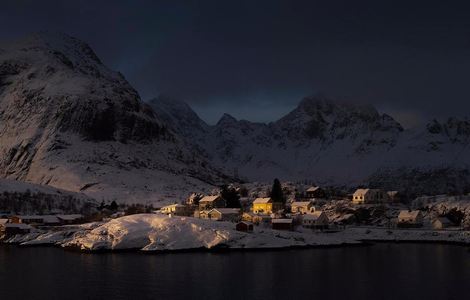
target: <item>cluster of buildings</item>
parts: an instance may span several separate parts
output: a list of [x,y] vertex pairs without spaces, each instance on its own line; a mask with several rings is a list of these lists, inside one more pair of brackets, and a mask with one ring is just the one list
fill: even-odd
[[0,235],[10,236],[17,234],[25,234],[29,233],[36,228],[47,228],[55,226],[59,226],[77,224],[82,223],[84,216],[80,214],[56,214],[52,215],[19,215],[3,216],[3,218],[0,218]]
[[198,218],[216,221],[229,221],[237,223],[236,229],[242,231],[252,231],[254,226],[270,227],[277,230],[291,230],[296,226],[315,229],[328,229],[329,221],[327,216],[324,212],[316,210],[314,203],[318,196],[324,197],[325,193],[320,187],[313,187],[308,189],[301,199],[290,204],[290,212],[288,212],[286,205],[282,202],[275,201],[270,197],[257,198],[247,205],[242,208],[227,208],[225,199],[218,195],[206,196],[201,198],[198,203],[173,204],[161,208],[158,212],[166,214],[170,216],[192,216]]

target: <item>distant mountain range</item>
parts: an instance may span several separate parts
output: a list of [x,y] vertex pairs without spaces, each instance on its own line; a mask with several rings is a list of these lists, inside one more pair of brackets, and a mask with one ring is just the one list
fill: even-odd
[[237,120],[226,113],[215,126],[210,126],[200,119],[194,111],[186,104],[172,99],[161,97],[149,102],[159,119],[163,120],[170,128],[200,152],[216,167],[223,170],[228,174],[234,174],[251,181],[269,181],[276,177],[286,180],[313,180],[319,184],[352,186],[365,184],[392,189],[401,189],[413,192],[423,192],[434,193],[467,191],[470,183],[469,176],[470,153],[468,147],[470,140],[470,120],[451,118],[443,123],[433,120],[421,129],[406,130],[389,115],[379,113],[373,106],[344,103],[319,95],[304,98],[295,109],[277,121],[268,124]]
[[151,202],[176,200],[192,191],[208,191],[215,186],[239,178],[252,181],[270,181],[276,177],[286,180],[313,180],[320,184],[329,184],[349,186],[368,183],[389,188],[424,189],[432,193],[448,191],[463,191],[470,186],[468,145],[470,141],[470,121],[452,118],[443,123],[434,120],[419,130],[406,130],[390,116],[378,112],[374,107],[340,102],[321,96],[307,97],[292,111],[278,121],[267,124],[238,120],[226,114],[213,126],[207,124],[185,103],[166,97],[159,97],[146,104],[120,73],[111,70],[104,66],[89,46],[76,38],[61,34],[38,33],[12,43],[0,45],[0,177],[46,185],[87,194],[98,199],[115,199],[128,202]]

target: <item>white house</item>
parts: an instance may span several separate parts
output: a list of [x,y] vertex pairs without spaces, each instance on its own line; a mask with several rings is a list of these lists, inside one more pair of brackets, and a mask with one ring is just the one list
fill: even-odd
[[353,195],[352,202],[355,204],[363,204],[382,203],[388,201],[388,197],[387,193],[379,189],[357,189]]
[[329,219],[327,215],[322,211],[315,211],[314,213],[308,214],[302,216],[302,226],[308,228],[316,228],[321,229],[328,228],[329,223]]
[[237,222],[241,219],[240,213],[240,209],[236,208],[215,208],[208,212],[208,218],[212,220],[223,221],[228,221]]
[[412,211],[410,210],[401,210],[398,216],[398,226],[401,227],[421,227],[423,224],[423,216],[421,211],[417,210]]
[[181,204],[173,204],[162,207],[160,210],[161,213],[169,215],[182,216],[187,216],[190,214],[189,207],[185,205]]

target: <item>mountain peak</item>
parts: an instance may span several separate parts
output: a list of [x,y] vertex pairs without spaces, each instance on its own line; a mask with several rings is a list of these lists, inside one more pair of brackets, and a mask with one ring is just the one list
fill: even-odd
[[238,122],[236,118],[235,118],[229,114],[228,113],[224,113],[223,115],[217,123],[217,126],[231,124]]

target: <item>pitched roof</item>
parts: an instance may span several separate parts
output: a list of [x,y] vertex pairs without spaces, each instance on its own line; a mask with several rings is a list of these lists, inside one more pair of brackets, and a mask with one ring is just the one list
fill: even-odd
[[198,202],[212,202],[220,198],[220,196],[218,195],[214,195],[216,196],[205,196]]
[[313,186],[309,188],[305,191],[309,192],[313,192],[321,188],[317,186]]
[[291,206],[306,206],[313,203],[310,201],[294,201],[296,202],[292,202]]
[[356,194],[363,194],[367,193],[370,189],[358,189],[353,193]]
[[21,223],[9,223],[5,224],[5,227],[8,228],[13,228],[28,229],[32,229],[32,227],[30,225]]
[[19,219],[24,220],[42,220],[42,222],[47,223],[58,223],[59,221],[58,217],[55,215],[23,215],[21,216],[17,216]]
[[407,210],[401,210],[398,217],[401,218],[407,218],[416,219],[420,213],[420,211],[418,210],[411,211]]
[[217,211],[221,213],[222,214],[238,214],[240,213],[240,209],[238,208],[215,208],[210,211]]
[[439,217],[437,218],[432,222],[439,221],[443,224],[452,224],[452,223],[448,218],[444,217]]
[[272,201],[270,197],[265,197],[267,198],[257,198],[252,202],[255,204],[261,204],[270,203]]
[[0,224],[5,224],[9,222],[9,219],[0,219]]
[[177,204],[173,204],[162,207],[161,209],[173,207],[185,207],[185,205],[176,203]]
[[289,224],[287,223],[291,223],[294,221],[291,219],[272,219],[272,223],[284,223]]
[[307,214],[303,215],[303,218],[306,219],[314,220],[318,220],[318,219],[323,213],[323,211],[316,211],[310,214]]
[[71,214],[67,215],[57,215],[57,219],[58,218],[61,220],[68,221],[72,221],[83,218],[83,215],[79,214]]

